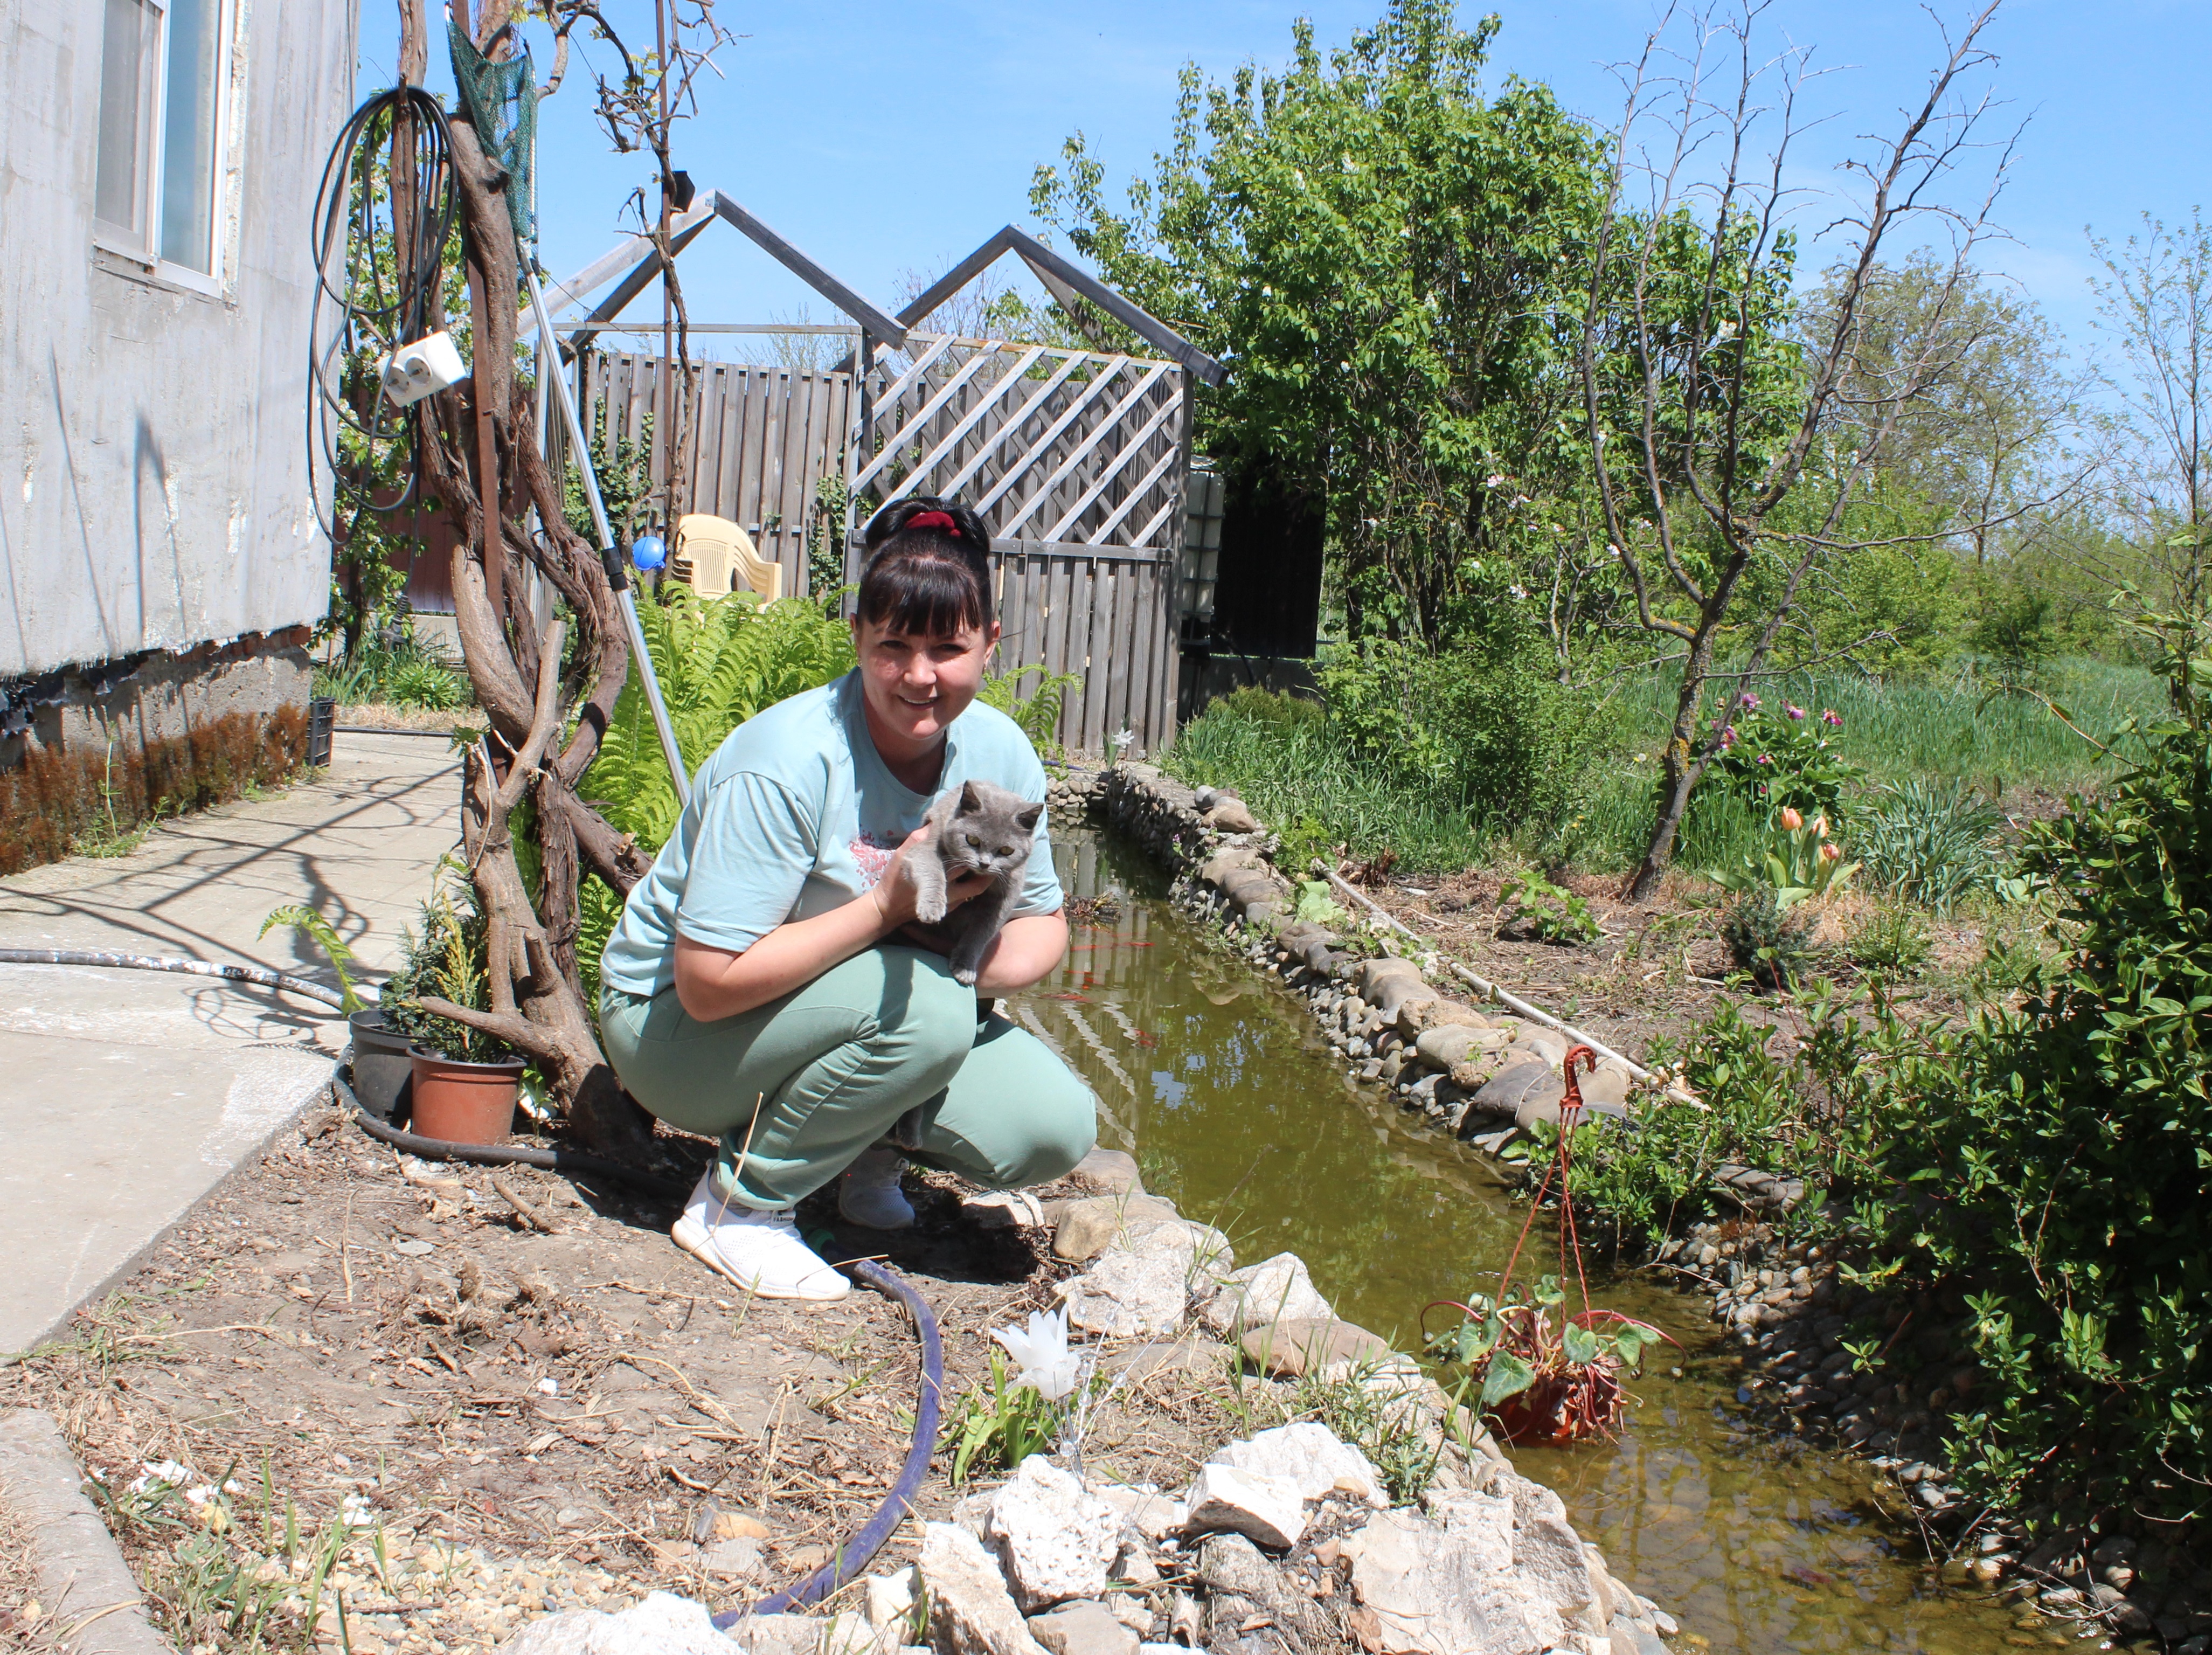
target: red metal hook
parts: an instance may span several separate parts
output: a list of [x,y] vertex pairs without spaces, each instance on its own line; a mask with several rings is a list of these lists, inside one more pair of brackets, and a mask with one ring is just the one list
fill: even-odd
[[1595,1050],[1588,1044],[1577,1044],[1568,1050],[1563,1061],[1564,1096],[1560,1106],[1563,1123],[1569,1111],[1579,1112],[1584,1106],[1580,1092],[1576,1070],[1578,1058],[1583,1072],[1593,1072],[1597,1066],[1598,1057]]

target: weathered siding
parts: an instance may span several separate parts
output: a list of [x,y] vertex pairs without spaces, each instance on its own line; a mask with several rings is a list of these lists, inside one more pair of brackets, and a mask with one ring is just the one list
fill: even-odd
[[0,677],[271,631],[321,618],[327,604],[328,551],[311,497],[303,431],[313,268],[308,220],[325,154],[351,103],[356,16],[352,0],[238,0],[221,210],[228,222],[220,296],[167,284],[94,246],[93,207],[104,7],[99,0],[0,0]]

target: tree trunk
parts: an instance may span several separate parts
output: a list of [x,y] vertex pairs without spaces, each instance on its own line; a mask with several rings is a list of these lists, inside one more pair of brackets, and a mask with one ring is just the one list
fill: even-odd
[[[520,259],[502,192],[504,177],[464,116],[449,125],[469,279],[473,377],[416,405],[425,490],[447,505],[464,532],[451,563],[456,615],[465,668],[489,729],[465,755],[464,842],[471,879],[486,924],[488,1011],[425,998],[425,1009],[496,1036],[538,1062],[574,1131],[599,1152],[640,1159],[649,1151],[652,1120],[626,1098],[599,1047],[580,986],[575,951],[579,881],[593,873],[625,895],[650,861],[576,795],[575,786],[595,755],[629,668],[629,648],[617,599],[597,556],[566,524],[561,486],[536,444],[529,395],[514,374]],[[523,572],[532,566],[558,591],[579,633],[576,672],[562,683],[564,622],[538,637],[530,618]],[[507,822],[524,797],[532,800],[544,884],[535,894],[524,885]],[[557,756],[551,749],[565,724],[564,707],[574,714],[574,731]],[[534,508],[540,524],[534,537],[522,522]]]
[[1657,812],[1644,855],[1626,888],[1626,899],[1640,904],[1652,900],[1659,892],[1691,795],[1705,766],[1697,750],[1704,689],[1710,676],[1716,629],[1710,623],[1701,625],[1686,659],[1674,720],[1663,756]]

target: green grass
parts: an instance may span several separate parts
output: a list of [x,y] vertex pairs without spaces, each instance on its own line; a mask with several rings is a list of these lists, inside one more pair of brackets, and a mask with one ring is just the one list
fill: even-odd
[[[1360,858],[1390,851],[1407,873],[1458,869],[1492,859],[1502,849],[1549,867],[1610,872],[1631,867],[1640,854],[1652,818],[1656,762],[1672,711],[1673,675],[1651,672],[1614,691],[1605,719],[1619,733],[1612,755],[1572,784],[1565,810],[1502,834],[1495,824],[1473,820],[1449,798],[1382,776],[1347,756],[1320,717],[1266,717],[1253,703],[1218,703],[1183,729],[1162,763],[1187,782],[1234,787],[1262,819],[1302,846],[1346,843]],[[1764,681],[1757,691],[1764,700],[1836,711],[1844,722],[1835,738],[1846,757],[1866,770],[1868,788],[1917,778],[1961,782],[1988,796],[2016,797],[2025,789],[2057,794],[2095,788],[2116,767],[2038,701],[2019,696],[1989,697],[1972,683],[1952,678],[1884,685],[1853,675],[1818,674]],[[2147,669],[2074,659],[2051,671],[2051,695],[2080,728],[2102,741],[2129,718],[2163,709],[2160,682]],[[1678,843],[1677,861],[1692,868],[1727,863],[1764,824],[1748,803],[1708,787],[1694,796]]]

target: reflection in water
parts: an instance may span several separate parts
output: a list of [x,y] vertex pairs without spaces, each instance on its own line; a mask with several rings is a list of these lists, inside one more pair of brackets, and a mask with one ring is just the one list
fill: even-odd
[[[1076,836],[1055,848],[1064,884],[1082,897],[1116,884],[1133,898],[1113,924],[1079,928],[1062,971],[1006,1007],[1084,1074],[1099,1098],[1101,1142],[1135,1153],[1148,1185],[1229,1234],[1243,1263],[1285,1250],[1299,1254],[1341,1315],[1413,1348],[1424,1305],[1492,1287],[1525,1216],[1480,1156],[1413,1123],[1380,1093],[1352,1084],[1296,1000],[1216,949],[1162,900],[1164,883],[1139,856],[1096,837]],[[1514,1452],[1519,1469],[1562,1494],[1579,1528],[1627,1579],[1678,1617],[1692,1650],[1704,1640],[1716,1651],[1995,1651],[2023,1636],[1993,1600],[1942,1590],[1913,1534],[1883,1519],[1876,1484],[1856,1463],[1798,1445],[1744,1418],[1735,1397],[1738,1371],[1696,1300],[1662,1290],[1632,1271],[1594,1282],[1607,1304],[1659,1324],[1680,1343],[1632,1386],[1639,1401],[1618,1444]]]

